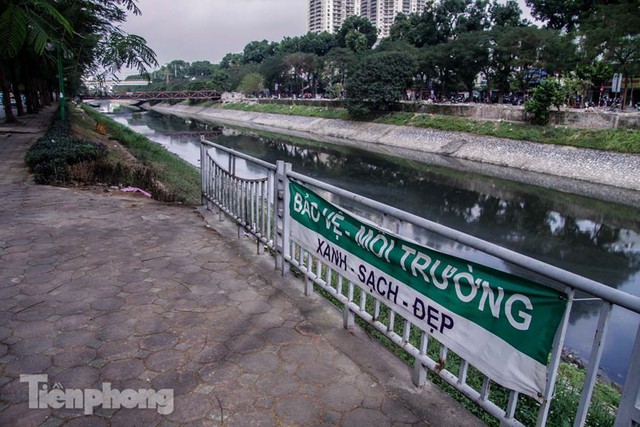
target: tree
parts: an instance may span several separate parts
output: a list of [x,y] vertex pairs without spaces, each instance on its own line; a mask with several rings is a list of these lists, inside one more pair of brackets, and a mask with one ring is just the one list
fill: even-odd
[[537,82],[543,69],[546,74],[560,73],[569,69],[575,64],[575,47],[567,37],[562,35],[557,31],[542,28],[530,27],[503,27],[492,30],[495,47],[493,53],[493,59],[498,83],[503,90],[517,90],[526,92],[532,84]]
[[317,55],[313,54],[299,52],[287,56],[284,58],[284,62],[290,71],[292,78],[291,94],[303,92],[307,88],[315,94],[317,93],[317,82],[322,66],[322,64]]
[[492,27],[504,27],[511,26],[509,27],[527,26],[528,22],[522,18],[522,11],[517,1],[515,0],[508,0],[504,4],[495,0],[494,0],[489,9],[490,18]]
[[261,41],[253,41],[247,44],[244,48],[242,56],[242,63],[261,63],[265,59],[273,55],[275,51],[275,44],[269,43],[266,39]]
[[[140,74],[146,74],[148,67],[157,65],[154,52],[146,45],[146,41],[141,37],[123,32],[118,24],[125,21],[127,11],[136,14],[141,14],[134,0],[5,0],[0,3],[0,56],[3,66],[1,79],[4,92],[11,83],[15,90],[21,85],[25,87],[29,105],[37,106],[37,100],[31,94],[40,93],[46,96],[55,85],[56,63],[61,63],[65,79],[65,92],[72,96],[79,88],[82,74],[92,73],[100,78],[113,77],[124,67],[137,69]],[[12,119],[10,105],[6,113],[7,120]],[[5,72],[9,72],[11,81],[7,81]]]
[[640,55],[640,3],[633,0],[622,0],[620,4],[598,5],[593,12],[583,23],[580,28],[580,32],[583,37],[585,49],[590,57],[597,58],[601,56],[610,61],[615,71],[622,73],[624,77],[622,109],[624,109],[628,87],[631,77],[639,71]]
[[338,86],[338,89],[333,91],[334,98],[340,96],[341,92],[345,85],[346,79],[357,58],[352,51],[346,48],[335,47],[325,55],[325,62],[324,75],[329,87]]
[[213,70],[213,66],[210,62],[205,60],[206,61],[195,61],[189,65],[188,73],[189,75],[198,78],[206,78],[211,76]]
[[455,38],[461,33],[488,29],[490,24],[488,10],[489,4],[488,0],[441,0],[436,7],[434,12],[436,26],[439,40],[444,42]]
[[543,79],[537,87],[532,90],[532,96],[525,104],[525,111],[531,115],[529,121],[534,124],[545,125],[549,122],[550,112],[550,107],[555,106],[559,111],[565,96],[563,89],[557,81],[552,79]]
[[[0,2],[0,86],[3,96],[3,105],[5,113],[5,122],[11,123],[16,121],[10,101],[11,85],[17,88],[16,71],[20,63],[42,63],[47,41],[52,40],[60,33],[59,28],[67,35],[71,34],[72,28],[68,21],[50,1],[44,0],[16,0]],[[19,95],[15,102],[22,102]]]
[[572,31],[576,29],[581,18],[591,10],[597,1],[595,0],[526,0],[526,3],[531,9],[532,16],[540,21],[545,22],[548,28],[558,30]]
[[243,77],[236,90],[245,94],[246,95],[256,95],[261,92],[264,88],[264,79],[260,74],[256,73],[249,73]]
[[310,32],[299,38],[299,52],[314,54],[320,56],[326,55],[332,48],[336,46],[336,40],[334,35],[327,32],[317,33]]
[[433,4],[429,3],[420,14],[411,14],[407,16],[399,13],[390,29],[389,40],[404,40],[417,47],[432,46],[446,41],[446,37],[439,31],[435,10]]
[[222,92],[230,90],[230,82],[229,84],[230,77],[227,71],[223,69],[218,65],[214,65],[212,69],[212,73],[208,83],[210,89],[216,90]]
[[444,45],[448,52],[451,69],[456,70],[456,76],[470,94],[472,93],[476,76],[484,69],[488,63],[487,50],[485,32],[480,31],[461,34],[458,39]]
[[402,99],[406,90],[411,84],[417,68],[414,58],[403,52],[380,52],[363,57],[356,67],[352,75],[348,78],[346,88],[346,107],[351,115],[358,117],[366,116],[375,113],[391,110],[392,106]]
[[358,16],[351,16],[345,20],[336,34],[336,41],[337,45],[344,48],[348,48],[355,52],[362,52],[371,48],[375,43],[377,39],[377,30],[368,19]]
[[278,55],[265,59],[260,65],[259,72],[264,78],[265,87],[272,89],[277,93],[278,93],[280,89],[288,79],[289,66],[285,63],[283,55]]

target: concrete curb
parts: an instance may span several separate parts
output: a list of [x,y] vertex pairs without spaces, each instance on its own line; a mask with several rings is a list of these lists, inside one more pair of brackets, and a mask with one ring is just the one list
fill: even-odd
[[[278,132],[344,145],[348,145],[458,169],[509,179],[633,206],[640,206],[640,155],[608,152],[564,146],[558,146],[462,133],[447,132],[430,129],[306,117],[226,110],[213,107],[204,108],[178,105],[159,104],[148,108],[159,112],[192,117],[220,123]],[[552,183],[549,177],[557,178]]]

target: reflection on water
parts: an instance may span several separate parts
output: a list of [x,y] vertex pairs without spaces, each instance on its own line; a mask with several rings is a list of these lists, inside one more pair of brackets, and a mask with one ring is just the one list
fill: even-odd
[[[266,136],[154,113],[115,116],[116,120],[157,141],[194,165],[199,166],[199,135],[204,133],[209,140],[272,163],[279,159],[291,162],[294,170],[453,228],[636,295],[640,295],[640,212],[636,209],[564,194],[521,184],[401,159],[394,159],[356,149],[280,136]],[[639,317],[622,309],[614,309],[602,365],[608,376],[615,381],[624,380]],[[574,306],[566,345],[583,357],[588,356],[598,314],[599,302],[577,301]],[[417,233],[415,238],[420,241],[429,240],[429,246],[445,252],[472,257],[476,261],[502,269],[509,268],[499,261],[455,244]],[[260,174],[260,170],[242,161],[237,164],[238,170],[249,177]],[[224,158],[220,157],[221,164],[226,164]]]

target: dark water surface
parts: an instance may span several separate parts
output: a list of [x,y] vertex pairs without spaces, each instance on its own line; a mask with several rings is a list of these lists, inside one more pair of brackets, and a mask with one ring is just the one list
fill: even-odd
[[[432,166],[421,163],[334,145],[270,134],[243,132],[221,126],[176,117],[144,112],[114,115],[117,121],[161,144],[194,165],[199,166],[199,135],[204,133],[208,140],[272,163],[279,159],[293,163],[293,170],[418,215],[635,295],[640,295],[640,210],[490,177]],[[606,376],[618,383],[624,380],[640,316],[617,307],[613,312],[601,365]],[[566,346],[583,358],[588,358],[600,304],[596,301],[575,301]],[[461,248],[444,248],[447,252],[465,251]],[[487,264],[495,264],[496,260],[487,260]]]

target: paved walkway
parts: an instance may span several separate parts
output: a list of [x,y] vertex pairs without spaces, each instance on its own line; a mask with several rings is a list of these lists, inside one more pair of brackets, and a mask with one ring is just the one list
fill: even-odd
[[[53,110],[29,119],[22,127],[0,130],[0,426],[238,425],[342,425],[365,426],[412,425],[481,425],[474,417],[432,387],[418,390],[410,385],[409,369],[360,331],[342,330],[340,314],[319,297],[303,297],[301,283],[278,276],[268,255],[252,255],[249,243],[225,237],[228,225],[207,226],[202,216],[192,208],[163,204],[129,195],[34,185],[23,164],[24,152],[46,126]],[[111,389],[174,389],[174,411],[163,416],[157,409],[96,409],[93,415],[84,415],[82,409],[29,409],[28,383],[20,381],[20,374],[47,374],[50,390],[57,382],[66,389],[102,389],[104,383],[111,383]]]

